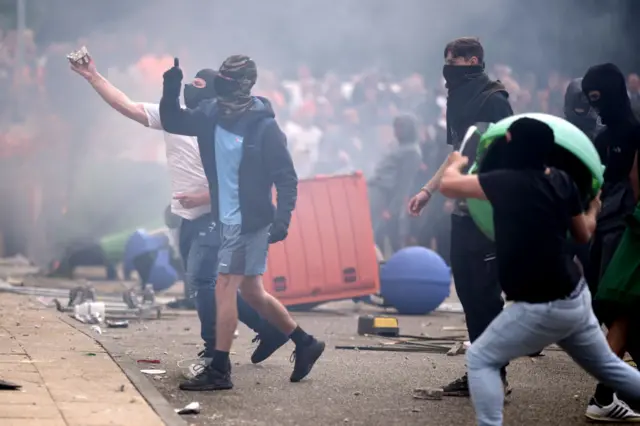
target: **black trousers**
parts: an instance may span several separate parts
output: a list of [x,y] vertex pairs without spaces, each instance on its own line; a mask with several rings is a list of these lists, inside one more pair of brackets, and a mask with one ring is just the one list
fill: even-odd
[[482,234],[470,217],[464,216],[452,215],[451,242],[451,253],[450,257],[456,292],[463,307],[468,331],[471,342],[475,341],[502,310],[504,305],[501,288],[498,281],[496,257],[494,244]]

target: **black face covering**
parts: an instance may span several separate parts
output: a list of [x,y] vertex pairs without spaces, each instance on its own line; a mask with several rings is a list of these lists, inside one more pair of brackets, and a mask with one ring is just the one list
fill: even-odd
[[257,79],[257,68],[255,63],[252,59],[245,55],[232,55],[225,60],[221,66],[217,77],[215,80],[215,85],[217,93],[218,104],[223,114],[229,118],[236,117],[249,109],[253,104],[253,98],[251,94],[251,90]]
[[598,114],[590,104],[586,96],[582,90],[582,77],[571,81],[567,88],[564,100],[564,113],[566,119],[584,132],[589,135],[595,130],[598,124]]
[[511,140],[507,142],[505,147],[504,166],[510,169],[523,170],[527,169],[532,170],[544,170],[553,151],[555,144],[555,140],[553,130],[546,124],[538,120],[524,117],[511,124],[508,130],[511,136]]
[[189,84],[185,84],[183,93],[185,105],[190,109],[195,109],[203,100],[216,98],[216,93],[214,85],[214,82],[217,72],[210,69],[202,69],[196,74],[195,78],[199,78],[205,81],[205,86],[201,88],[197,87],[190,83]]
[[498,81],[491,81],[484,71],[484,65],[461,66],[455,65],[443,65],[443,75],[447,81],[446,85],[448,92],[446,113],[447,127],[447,143],[456,146],[461,142],[468,127],[480,119],[484,121],[485,117],[477,117],[487,99],[495,93],[502,92],[508,97],[505,87]]
[[[604,123],[608,126],[633,119],[633,114],[626,87],[625,77],[616,65],[609,63],[590,67],[582,80],[582,90],[589,102],[598,112]],[[597,90],[600,94],[599,99],[593,99],[589,98],[589,93]]]
[[481,65],[443,65],[443,76],[445,79],[447,89],[452,90],[464,84],[464,83],[477,77],[484,73],[484,67]]

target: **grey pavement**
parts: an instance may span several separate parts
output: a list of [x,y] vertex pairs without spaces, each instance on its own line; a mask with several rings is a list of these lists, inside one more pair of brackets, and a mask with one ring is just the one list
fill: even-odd
[[[192,425],[351,425],[384,426],[395,425],[412,426],[475,425],[470,400],[463,398],[446,398],[440,401],[413,400],[412,389],[419,387],[438,387],[464,373],[464,357],[425,353],[372,352],[334,349],[334,345],[377,344],[379,339],[357,336],[357,316],[365,311],[358,312],[352,302],[341,302],[323,306],[321,312],[296,313],[295,317],[304,329],[327,341],[327,350],[309,377],[301,383],[293,384],[288,380],[292,367],[289,359],[294,346],[287,344],[261,365],[255,367],[250,362],[252,332],[242,325],[232,353],[234,390],[222,392],[183,392],[177,389],[182,377],[177,364],[180,359],[194,358],[200,347],[198,323],[195,315],[185,315],[178,318],[134,324],[123,330],[107,329],[100,339],[109,339],[121,346],[132,359],[159,359],[168,374],[150,379],[175,408],[197,400],[204,410],[198,415],[184,417]],[[596,382],[583,372],[562,352],[548,350],[545,357],[535,359],[525,358],[515,360],[509,368],[509,379],[515,391],[505,409],[505,425],[529,426],[564,426],[585,424],[584,410]],[[402,334],[451,335],[452,331],[442,331],[444,326],[461,328],[464,324],[463,315],[439,313],[421,317],[399,317]]]

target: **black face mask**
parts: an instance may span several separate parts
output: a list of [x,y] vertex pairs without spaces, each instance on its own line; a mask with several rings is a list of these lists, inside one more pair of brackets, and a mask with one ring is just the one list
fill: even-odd
[[240,84],[236,80],[226,77],[224,77],[218,74],[214,80],[214,87],[216,92],[218,96],[223,97],[228,97],[232,96],[237,93],[240,89]]
[[633,116],[630,101],[627,92],[625,78],[621,71],[614,64],[602,64],[590,68],[585,75],[582,82],[582,88],[585,96],[589,97],[589,93],[596,91],[601,95],[598,99],[593,99],[589,98],[589,103],[595,108],[605,124],[609,125],[630,120]]
[[481,65],[447,65],[449,64],[443,66],[443,76],[446,81],[446,86],[449,90],[453,89],[478,76],[484,73],[484,67]]
[[190,109],[195,109],[204,100],[215,98],[216,94],[214,87],[214,80],[217,73],[216,71],[209,69],[203,69],[198,72],[195,77],[204,80],[205,84],[204,87],[197,87],[191,83],[185,84],[183,94],[185,106]]
[[189,84],[185,84],[183,92],[184,101],[187,108],[191,109],[195,109],[203,100],[212,98],[210,91],[207,90],[207,87],[203,88],[199,88],[190,83]]
[[564,107],[564,113],[566,119],[584,132],[591,132],[597,127],[598,121],[598,115],[594,108],[592,108],[586,96],[582,91],[582,78],[572,80],[567,89],[565,94]]

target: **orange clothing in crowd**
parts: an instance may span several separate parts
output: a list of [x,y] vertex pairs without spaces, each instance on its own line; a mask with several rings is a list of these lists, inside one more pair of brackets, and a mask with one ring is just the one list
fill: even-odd
[[149,54],[144,56],[136,63],[136,67],[141,74],[144,80],[151,84],[158,85],[162,84],[162,76],[165,71],[173,66],[174,58],[168,55],[155,55]]

